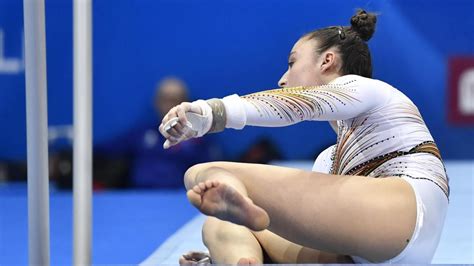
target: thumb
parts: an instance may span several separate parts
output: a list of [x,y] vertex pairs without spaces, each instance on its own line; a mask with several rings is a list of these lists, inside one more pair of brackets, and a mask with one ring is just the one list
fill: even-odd
[[163,143],[163,148],[166,149],[168,149],[171,145],[170,141],[167,139],[166,140],[164,144]]
[[169,140],[167,138],[163,145],[163,148],[166,149],[170,148],[170,147],[175,145],[179,143],[179,141],[177,142],[172,142]]

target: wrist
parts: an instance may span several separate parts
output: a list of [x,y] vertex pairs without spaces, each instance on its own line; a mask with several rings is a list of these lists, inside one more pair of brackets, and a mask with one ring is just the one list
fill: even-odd
[[215,133],[223,131],[225,128],[227,119],[226,116],[226,110],[223,101],[219,99],[213,98],[215,99],[210,99],[205,102],[210,106],[210,107],[212,111],[212,123],[210,128],[208,132],[211,133]]

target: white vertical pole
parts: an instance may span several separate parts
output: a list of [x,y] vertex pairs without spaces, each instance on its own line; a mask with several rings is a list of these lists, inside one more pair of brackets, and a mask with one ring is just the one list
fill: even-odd
[[91,0],[74,0],[74,92],[74,133],[73,156],[73,161],[74,217],[74,250],[73,261],[74,265],[91,265],[91,244],[92,232],[91,228],[92,214],[92,18],[91,14],[92,4]]
[[47,113],[47,95],[46,62],[45,17],[44,0],[24,0],[24,14],[26,69],[25,75],[26,85],[27,142],[28,197],[29,265],[49,265],[50,261],[49,214],[49,191],[48,168]]

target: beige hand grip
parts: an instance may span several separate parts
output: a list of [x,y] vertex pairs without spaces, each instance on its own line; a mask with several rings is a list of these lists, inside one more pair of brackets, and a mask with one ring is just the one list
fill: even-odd
[[[197,132],[198,132],[203,129],[202,128],[205,120],[205,117],[196,113],[190,112],[186,112],[185,114],[187,119],[186,124],[185,130],[191,130]],[[178,124],[179,117],[174,117],[167,122],[164,127],[164,131],[168,131],[172,128]],[[170,140],[166,140],[163,146],[164,149],[168,149],[171,145],[169,141]],[[184,135],[179,139],[179,143],[185,135]]]

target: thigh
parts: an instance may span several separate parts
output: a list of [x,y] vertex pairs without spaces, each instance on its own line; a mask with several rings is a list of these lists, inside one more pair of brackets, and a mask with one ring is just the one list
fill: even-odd
[[399,177],[373,178],[361,176],[338,176],[283,167],[264,165],[221,162],[214,162],[193,167],[186,173],[187,179],[205,179],[208,175],[199,173],[203,173],[208,169],[222,169],[231,174],[243,183],[249,196],[255,204],[263,208],[268,213],[271,220],[269,230],[276,233],[286,239],[303,246],[338,254],[348,254],[365,258],[370,261],[384,261],[393,257],[402,251],[410,240],[416,221],[416,201],[414,193],[410,185]]
[[327,252],[305,247],[302,246],[289,241],[267,230],[257,232],[251,231],[259,242],[270,261],[265,263],[268,263],[302,264],[327,263],[354,263],[351,257],[347,255],[343,255]]

